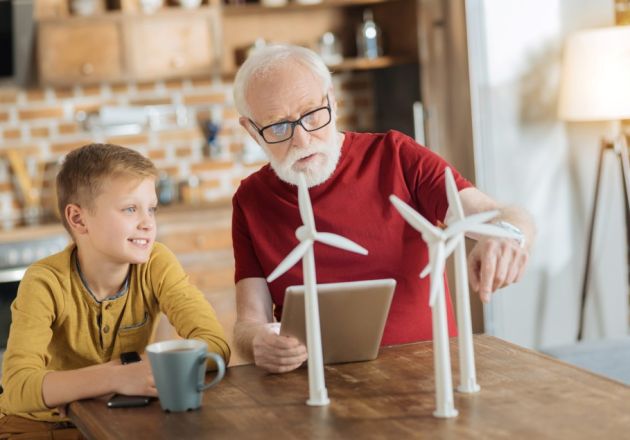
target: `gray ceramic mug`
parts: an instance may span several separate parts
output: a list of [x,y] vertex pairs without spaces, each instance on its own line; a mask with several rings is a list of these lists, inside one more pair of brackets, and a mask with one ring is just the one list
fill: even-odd
[[[166,411],[184,411],[198,409],[201,405],[202,395],[204,391],[218,383],[223,378],[225,371],[225,365],[222,357],[215,353],[208,352],[206,343],[198,340],[190,339],[183,339],[158,342],[148,345],[146,349],[150,362],[162,409]],[[217,365],[217,371],[213,379],[208,383],[204,383],[206,370],[206,360],[211,357]]]

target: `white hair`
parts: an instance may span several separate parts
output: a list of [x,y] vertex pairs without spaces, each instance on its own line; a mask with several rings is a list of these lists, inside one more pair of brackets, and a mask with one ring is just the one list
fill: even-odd
[[274,72],[288,62],[295,62],[306,68],[322,80],[322,92],[326,93],[330,88],[332,84],[331,74],[321,57],[311,50],[303,47],[292,45],[269,45],[255,50],[247,59],[239,69],[235,77],[233,88],[234,103],[239,114],[246,117],[251,117],[250,110],[246,98],[247,90],[252,79],[264,77]]

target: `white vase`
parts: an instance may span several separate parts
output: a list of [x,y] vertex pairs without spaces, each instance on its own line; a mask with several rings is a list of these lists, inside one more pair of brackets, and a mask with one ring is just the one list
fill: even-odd
[[261,0],[261,4],[266,7],[279,7],[284,6],[287,4],[287,0]]
[[178,0],[180,6],[185,9],[193,9],[198,8],[201,4],[202,0]]
[[71,0],[71,8],[74,15],[84,16],[88,16],[93,15],[97,12],[97,0]]
[[142,12],[149,14],[156,12],[157,10],[161,8],[163,4],[163,0],[140,0],[140,4]]

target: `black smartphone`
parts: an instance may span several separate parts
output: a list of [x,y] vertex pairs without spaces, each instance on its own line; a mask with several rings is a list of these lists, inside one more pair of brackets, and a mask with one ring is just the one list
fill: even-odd
[[150,403],[151,397],[145,396],[132,396],[115,394],[107,403],[108,408],[122,408],[139,407],[146,406]]

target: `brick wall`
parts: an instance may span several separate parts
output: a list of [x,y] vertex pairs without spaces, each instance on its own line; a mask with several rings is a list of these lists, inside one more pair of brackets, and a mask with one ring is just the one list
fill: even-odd
[[[23,157],[29,176],[36,186],[41,186],[42,214],[51,215],[54,208],[54,190],[52,184],[59,162],[68,151],[91,142],[110,142],[133,148],[151,158],[159,169],[167,172],[176,185],[194,175],[199,179],[199,191],[202,198],[207,201],[231,197],[241,179],[256,170],[264,163],[257,159],[252,163],[246,153],[247,134],[238,123],[238,116],[232,102],[232,83],[199,78],[141,83],[107,84],[62,89],[50,88],[20,89],[8,86],[0,87],[0,228],[9,228],[25,222],[24,202],[17,188],[16,179],[3,151],[14,148]],[[333,76],[339,105],[338,122],[340,129],[366,131],[374,126],[372,75],[368,72],[355,73],[345,72]],[[102,106],[163,106],[173,112],[166,115],[166,124],[159,128],[145,128],[137,134],[116,136],[99,129],[89,129],[79,120],[81,115],[97,113]],[[219,124],[218,151],[209,156],[204,136],[198,122],[202,119],[211,119]]]

